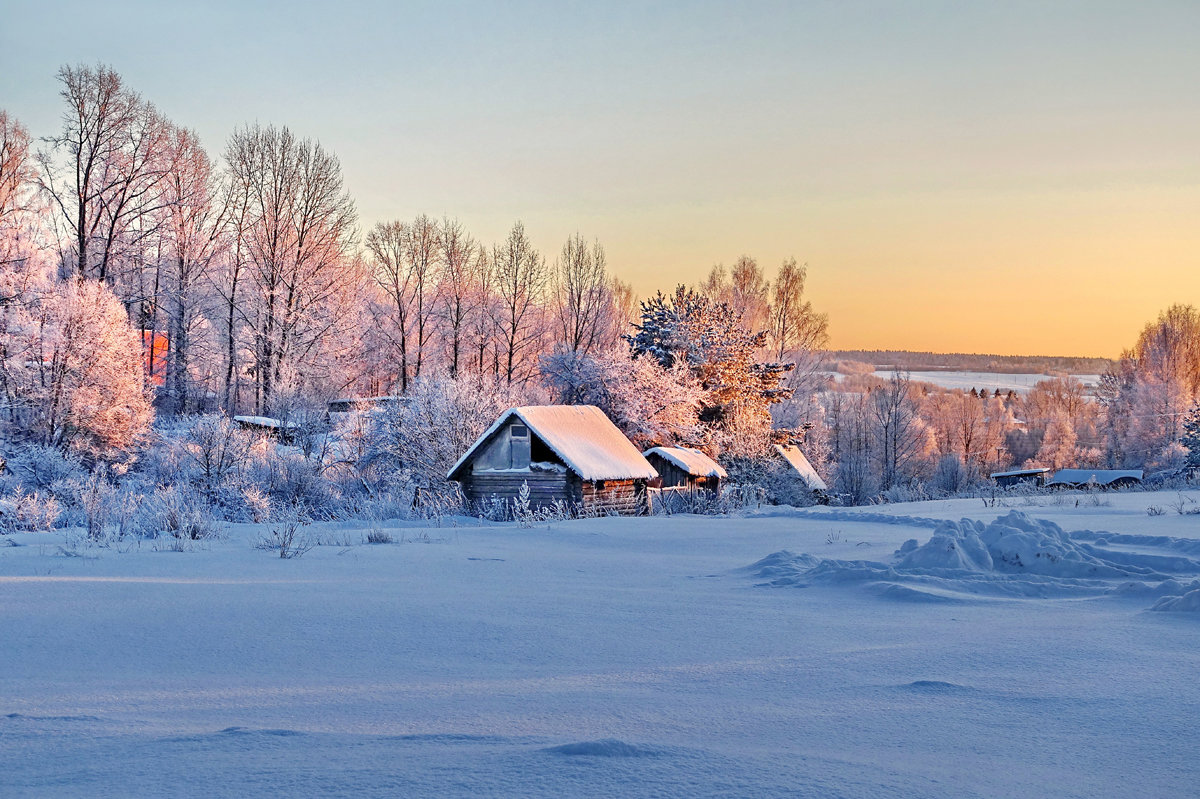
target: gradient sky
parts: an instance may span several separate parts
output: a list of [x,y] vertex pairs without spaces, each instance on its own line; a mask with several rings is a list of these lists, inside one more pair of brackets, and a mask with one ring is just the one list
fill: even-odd
[[830,315],[833,347],[1115,356],[1159,310],[1177,302],[1200,304],[1200,2],[964,2],[660,3],[246,3],[84,3],[5,0],[0,20],[0,104],[40,137],[56,129],[61,111],[54,74],[63,63],[105,61],[177,123],[195,128],[214,154],[237,125],[254,121],[287,125],[338,153],[364,229],[382,219],[454,215],[484,241],[499,240],[518,217],[549,259],[574,231],[602,240],[613,271],[644,294],[700,279],[712,265],[750,253],[772,272],[788,255],[810,264],[810,299]]

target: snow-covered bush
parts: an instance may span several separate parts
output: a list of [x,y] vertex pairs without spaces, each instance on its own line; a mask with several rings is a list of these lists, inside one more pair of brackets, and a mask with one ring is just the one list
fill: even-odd
[[235,491],[240,487],[242,471],[246,468],[254,438],[229,418],[218,415],[201,416],[192,426],[184,442],[183,451],[192,464],[195,485],[213,501],[219,501],[230,488]]
[[155,534],[166,534],[176,538],[191,540],[218,538],[222,530],[215,519],[211,508],[203,496],[186,487],[168,486],[157,490],[147,501],[149,518],[153,520]]
[[740,488],[742,496],[751,497],[749,501],[754,502],[801,507],[817,504],[817,498],[813,491],[800,479],[792,468],[780,458],[764,454],[757,457],[740,457],[722,459],[728,474],[726,492],[731,488]]
[[945,495],[954,494],[965,490],[972,486],[978,479],[978,474],[974,472],[956,455],[948,454],[939,459],[932,480],[932,488]]
[[254,548],[279,552],[280,559],[290,559],[300,557],[315,546],[317,542],[308,532],[307,527],[313,522],[302,507],[290,507],[280,511],[279,515],[257,542]]
[[56,484],[61,489],[64,484],[74,479],[82,479],[87,471],[77,455],[57,448],[38,444],[28,444],[13,451],[7,460],[8,468],[19,484],[33,491],[55,491]]
[[0,500],[0,534],[28,531],[32,532],[51,530],[58,520],[61,510],[58,500],[51,494],[44,492],[27,492],[19,486]]

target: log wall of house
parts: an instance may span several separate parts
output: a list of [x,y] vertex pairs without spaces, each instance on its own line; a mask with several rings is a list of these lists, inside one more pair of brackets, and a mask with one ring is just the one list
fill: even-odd
[[518,499],[523,484],[527,483],[530,491],[530,507],[534,509],[553,506],[556,501],[565,501],[570,508],[578,501],[572,496],[567,475],[563,471],[525,471],[489,471],[471,472],[463,477],[462,490],[470,505],[476,508],[488,506],[494,497],[511,502]]
[[615,513],[623,515],[638,515],[647,513],[649,509],[646,487],[646,480],[611,480],[595,482],[581,480],[572,474],[570,481],[573,485],[572,493],[578,492],[583,509],[588,512]]
[[683,488],[691,491],[706,490],[720,494],[720,479],[716,477],[707,477],[695,476],[654,452],[648,459],[661,476],[661,488]]
[[602,487],[595,482],[582,480],[573,473],[542,471],[494,471],[484,470],[463,475],[461,484],[464,495],[472,509],[477,511],[487,509],[494,500],[503,500],[510,509],[514,501],[518,500],[522,485],[527,483],[530,491],[530,509],[552,507],[556,501],[563,501],[570,512],[631,515],[647,514],[650,509],[645,480],[636,479],[601,481]]

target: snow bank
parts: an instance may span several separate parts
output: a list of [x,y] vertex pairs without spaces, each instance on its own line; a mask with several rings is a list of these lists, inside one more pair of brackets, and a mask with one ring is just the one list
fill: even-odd
[[[1191,551],[1196,542],[1162,537],[1116,536],[1088,531],[1070,535],[1053,521],[1032,518],[1018,510],[987,523],[971,519],[938,522],[931,537],[923,544],[913,538],[904,543],[889,562],[818,559],[808,554],[797,555],[787,551],[776,552],[748,567],[750,572],[773,586],[856,583],[868,584],[875,595],[891,600],[930,602],[960,601],[964,594],[1028,597],[1075,595],[1162,596],[1159,605],[1177,600],[1181,610],[1191,601],[1176,595],[1200,586],[1200,582],[1181,583],[1171,576],[1200,574],[1200,561],[1181,554],[1109,549],[1099,544],[1118,537],[1128,546]],[[1200,604],[1200,591],[1194,600]]]
[[1200,612],[1200,589],[1195,589],[1179,596],[1164,597],[1154,604],[1150,610],[1157,611],[1180,612]]

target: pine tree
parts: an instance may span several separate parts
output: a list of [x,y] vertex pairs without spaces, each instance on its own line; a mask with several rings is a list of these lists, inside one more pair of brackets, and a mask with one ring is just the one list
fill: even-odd
[[716,429],[743,429],[750,420],[766,429],[770,425],[769,406],[791,396],[791,390],[781,386],[783,378],[795,365],[788,363],[759,363],[755,356],[765,345],[767,332],[751,332],[740,325],[738,314],[726,303],[718,302],[680,285],[669,298],[660,292],[654,298],[642,303],[642,319],[635,334],[627,337],[633,357],[650,356],[666,369],[684,366],[691,372],[704,391],[700,415],[702,422]]
[[1182,443],[1189,450],[1186,463],[1190,467],[1200,467],[1200,398],[1193,402],[1184,420]]

